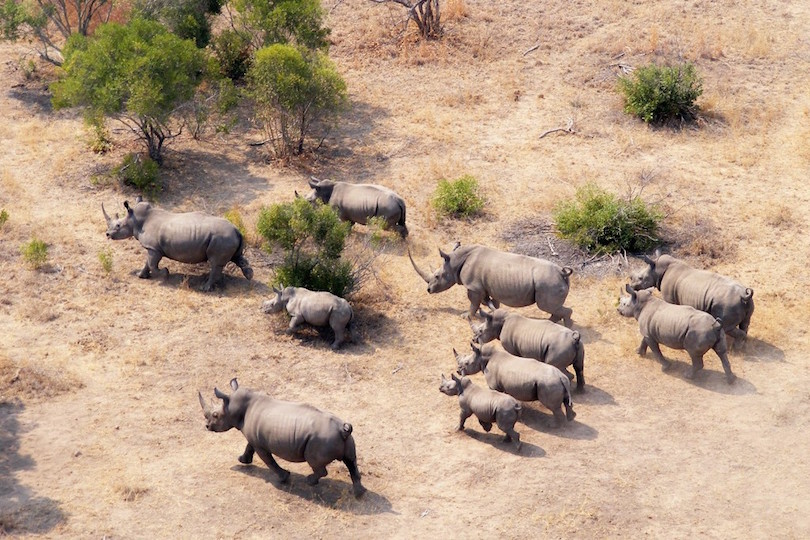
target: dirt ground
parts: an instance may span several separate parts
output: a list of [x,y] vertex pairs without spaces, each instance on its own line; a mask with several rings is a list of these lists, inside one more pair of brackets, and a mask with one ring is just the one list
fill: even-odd
[[[90,153],[78,112],[50,110],[44,76],[25,79],[18,63],[27,46],[0,44],[0,207],[10,215],[0,235],[0,535],[58,538],[303,538],[528,537],[807,538],[810,534],[810,416],[808,227],[810,150],[810,7],[804,2],[446,1],[444,40],[426,45],[398,38],[402,10],[361,0],[329,1],[333,59],[347,81],[353,108],[319,153],[292,165],[269,164],[251,143],[261,136],[248,128],[196,142],[182,137],[169,145],[161,207],[219,214],[236,207],[251,229],[261,206],[291,199],[311,174],[338,180],[380,183],[398,190],[408,203],[409,246],[420,265],[438,266],[437,248],[457,240],[526,251],[520,230],[550,248],[559,242],[548,228],[550,210],[587,181],[622,194],[635,190],[664,209],[676,256],[733,277],[755,290],[756,308],[747,345],[729,358],[739,381],[729,387],[714,353],[707,354],[705,373],[695,381],[685,379],[686,353],[665,349],[677,368],[664,374],[652,359],[637,357],[638,326],[614,311],[628,264],[607,258],[575,268],[567,304],[586,343],[587,392],[574,396],[576,421],[552,428],[550,412],[529,403],[517,428],[525,445],[519,453],[473,421],[457,433],[458,402],[438,392],[440,374],[454,370],[452,347],[465,351],[470,337],[463,288],[429,296],[398,242],[376,261],[376,278],[353,296],[360,340],[335,353],[314,330],[289,337],[284,316],[264,316],[258,308],[269,293],[273,259],[254,245],[246,253],[257,275],[250,283],[229,266],[225,290],[198,292],[207,268],[163,261],[172,273],[167,281],[137,279],[145,252],[135,240],[108,242],[100,204],[113,211],[137,193],[94,177],[137,147],[125,131],[115,131],[116,146],[108,156]],[[238,431],[207,433],[196,392],[212,400],[214,386],[225,389],[231,378],[279,398],[309,402],[353,423],[366,496],[355,501],[346,467],[336,462],[317,488],[306,485],[307,465],[290,463],[291,483],[282,486],[264,464],[240,465],[244,439]],[[621,71],[659,59],[694,61],[705,80],[700,122],[680,129],[652,129],[623,114],[615,86]],[[477,176],[489,201],[484,217],[470,222],[439,221],[428,206],[436,181],[464,174]],[[35,237],[48,243],[50,264],[42,271],[26,268],[19,247]],[[575,133],[539,135],[572,120]],[[109,249],[113,271],[105,274],[98,256]]]

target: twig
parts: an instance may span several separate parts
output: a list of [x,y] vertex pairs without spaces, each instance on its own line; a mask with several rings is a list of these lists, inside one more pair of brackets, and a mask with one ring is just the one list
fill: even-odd
[[392,375],[397,373],[398,372],[403,369],[404,366],[401,362],[391,373]]
[[570,134],[574,134],[576,133],[573,128],[574,121],[573,118],[569,118],[568,123],[566,127],[562,127],[550,129],[546,131],[539,136],[539,140],[550,134],[556,132],[565,132]]
[[546,239],[548,245],[552,254],[552,255],[557,256],[559,255],[555,250],[552,243],[551,244],[550,236],[547,236]]
[[248,145],[251,146],[261,146],[267,143],[272,141],[274,139],[265,139],[267,140],[256,142],[249,142]]
[[535,51],[536,50],[541,46],[539,44],[530,48],[523,52],[523,56],[525,56],[531,52]]

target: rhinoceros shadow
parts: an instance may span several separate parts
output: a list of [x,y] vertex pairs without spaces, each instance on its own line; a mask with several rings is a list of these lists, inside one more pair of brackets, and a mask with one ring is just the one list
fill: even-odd
[[554,424],[554,418],[552,414],[537,409],[524,402],[520,422],[536,431],[563,438],[579,440],[595,440],[598,436],[598,430],[580,422],[576,418],[572,421],[567,422],[558,428]]
[[586,383],[584,392],[579,392],[575,391],[572,397],[575,405],[581,403],[591,405],[617,405],[617,404],[613,396],[608,392],[590,384],[591,383]]
[[757,390],[755,386],[750,382],[738,376],[733,384],[728,384],[724,372],[706,367],[699,371],[693,379],[688,379],[685,375],[691,367],[691,363],[683,362],[676,360],[669,359],[671,363],[671,367],[663,374],[682,379],[686,382],[703,389],[721,394],[732,395],[745,395],[756,394]]
[[59,502],[49,498],[37,495],[28,487],[20,483],[15,474],[16,471],[35,469],[36,465],[32,457],[19,454],[20,446],[19,437],[21,428],[18,417],[25,407],[19,402],[0,403],[0,467],[0,491],[3,495],[0,499],[0,536],[10,535],[43,534],[47,533],[66,521],[67,515],[60,507]]
[[737,350],[735,349],[731,354],[732,361],[736,357],[742,357],[745,361],[762,362],[785,362],[785,355],[783,350],[771,344],[757,338],[748,337],[745,344]]
[[[591,327],[587,326],[583,326],[574,322],[572,325],[571,329],[579,332],[581,336],[582,343],[588,345],[602,340],[602,333],[595,329]],[[586,359],[587,357],[587,349],[586,351]]]
[[491,433],[480,432],[467,427],[464,430],[465,435],[480,442],[488,444],[497,449],[523,457],[528,457],[535,458],[544,457],[546,454],[545,450],[540,447],[530,443],[523,441],[520,450],[517,451],[513,442],[503,442],[504,434],[497,432],[495,427]]
[[[235,465],[230,469],[256,478],[260,478],[273,485],[279,490],[324,507],[340,510],[357,515],[374,515],[388,513],[399,515],[393,509],[389,500],[384,496],[371,490],[364,484],[367,489],[366,493],[358,500],[353,495],[351,482],[322,477],[316,486],[309,485],[306,480],[306,476],[292,471],[288,483],[281,483],[277,475],[269,469],[260,465]],[[330,468],[330,474],[336,474],[332,469],[340,466],[336,461]],[[280,463],[285,468],[286,464]]]

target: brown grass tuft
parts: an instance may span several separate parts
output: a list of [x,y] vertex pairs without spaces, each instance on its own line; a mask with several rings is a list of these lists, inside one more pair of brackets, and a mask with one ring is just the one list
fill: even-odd
[[33,366],[28,362],[20,362],[14,361],[5,356],[0,356],[0,403],[7,403],[20,399],[24,400],[31,399],[47,399],[84,386],[68,373],[38,366]]

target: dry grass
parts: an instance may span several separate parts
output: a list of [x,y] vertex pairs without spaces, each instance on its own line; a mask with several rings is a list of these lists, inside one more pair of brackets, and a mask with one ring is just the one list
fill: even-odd
[[42,400],[50,399],[70,391],[74,392],[84,386],[71,373],[49,366],[36,365],[40,363],[28,360],[22,361],[13,361],[0,353],[0,404],[23,400],[27,402],[36,402]]

